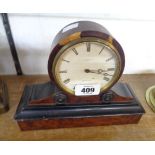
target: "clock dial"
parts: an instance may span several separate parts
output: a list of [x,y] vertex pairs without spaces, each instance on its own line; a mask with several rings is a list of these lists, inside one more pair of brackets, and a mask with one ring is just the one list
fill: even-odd
[[113,83],[116,78],[119,71],[120,60],[119,56],[116,51],[105,44],[101,42],[93,41],[85,41],[74,44],[66,49],[65,49],[57,56],[53,70],[54,70],[55,78],[59,86],[66,91],[71,93],[74,94],[74,91],[75,85],[82,84],[100,84],[101,90],[101,91],[104,90],[109,87],[110,84]]

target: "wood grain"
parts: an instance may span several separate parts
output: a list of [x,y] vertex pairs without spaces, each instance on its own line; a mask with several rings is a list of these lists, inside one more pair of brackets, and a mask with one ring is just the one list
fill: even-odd
[[40,83],[44,82],[49,81],[49,76],[23,76],[19,77],[15,76],[3,76],[2,79],[4,79],[8,85],[10,100],[10,109],[7,113],[0,115],[0,140],[155,140],[155,115],[146,103],[145,98],[145,92],[148,87],[155,84],[155,74],[146,74],[144,75],[123,75],[120,81],[127,82],[131,86],[144,108],[146,112],[143,116],[138,124],[118,125],[107,126],[87,127],[75,128],[53,129],[47,130],[25,131],[20,131],[17,123],[13,118],[18,104],[24,88],[25,84],[29,84]]
[[118,115],[120,116],[111,116],[105,117],[87,118],[78,118],[58,119],[50,119],[42,120],[44,119],[38,120],[20,121],[18,121],[19,127],[20,125],[21,130],[29,130],[51,129],[65,128],[76,127],[81,127],[98,126],[106,125],[119,124],[137,124],[140,119],[142,115],[126,115],[122,116]]

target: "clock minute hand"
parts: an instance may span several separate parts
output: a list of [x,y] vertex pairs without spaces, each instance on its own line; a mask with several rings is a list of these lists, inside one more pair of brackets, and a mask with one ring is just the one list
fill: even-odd
[[107,70],[103,70],[101,69],[95,70],[85,69],[85,72],[88,73],[92,73],[101,74],[105,76],[113,76],[111,75],[107,73],[106,74]]

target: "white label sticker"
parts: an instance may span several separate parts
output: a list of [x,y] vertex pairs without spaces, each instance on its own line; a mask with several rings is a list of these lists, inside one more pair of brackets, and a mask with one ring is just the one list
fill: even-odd
[[72,24],[67,26],[63,28],[62,33],[63,33],[71,29],[76,28],[78,27],[78,23],[74,23]]
[[79,84],[75,86],[75,95],[78,96],[83,96],[94,95],[98,95],[100,92],[100,85],[98,84],[84,84],[86,85],[82,84]]

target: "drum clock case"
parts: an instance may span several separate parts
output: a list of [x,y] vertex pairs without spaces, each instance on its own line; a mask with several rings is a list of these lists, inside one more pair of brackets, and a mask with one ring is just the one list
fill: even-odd
[[[129,124],[138,123],[141,117],[144,113],[144,110],[132,90],[128,84],[124,83],[117,82],[119,79],[123,71],[125,63],[124,53],[120,45],[111,35],[104,27],[96,23],[88,21],[80,21],[71,24],[62,29],[56,36],[52,44],[52,51],[49,57],[48,66],[48,70],[50,81],[42,84],[26,85],[16,112],[15,117],[18,123],[21,130],[50,129],[74,127],[99,126],[104,125],[125,124]],[[74,95],[64,91],[57,83],[53,74],[52,69],[53,64],[56,56],[61,49],[67,44],[81,38],[85,38],[88,37],[92,37],[101,39],[115,47],[120,55],[121,61],[120,71],[117,77],[115,82],[106,90],[98,95],[94,96],[89,96],[83,97]]]

